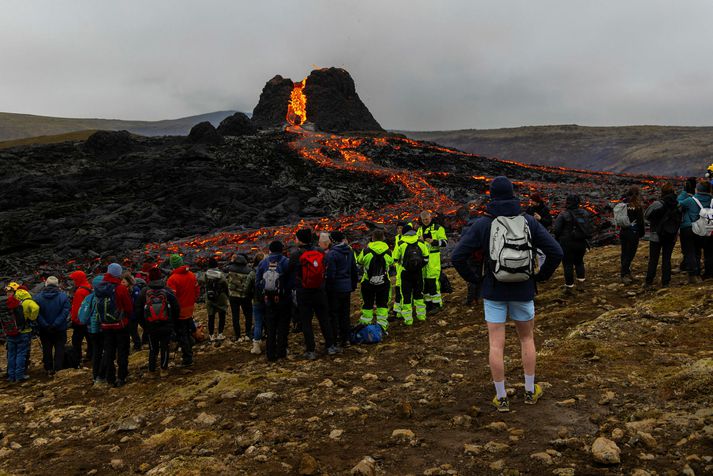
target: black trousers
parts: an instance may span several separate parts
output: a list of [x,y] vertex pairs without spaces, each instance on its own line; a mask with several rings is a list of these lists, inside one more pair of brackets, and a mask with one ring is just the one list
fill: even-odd
[[403,298],[403,304],[411,304],[415,300],[423,299],[423,278],[421,272],[414,273],[410,273],[404,270],[401,276],[401,291]]
[[659,235],[659,242],[649,241],[649,256],[646,280],[646,284],[653,284],[657,271],[658,264],[660,255],[662,258],[661,266],[662,272],[662,285],[666,286],[670,283],[671,277],[671,258],[676,242],[676,235],[667,237]]
[[182,363],[185,365],[192,364],[193,360],[192,318],[185,319],[179,319],[175,324],[177,340],[182,351]]
[[312,324],[312,318],[315,314],[318,320],[322,335],[325,341],[325,347],[328,348],[333,345],[332,336],[327,307],[327,300],[325,291],[322,289],[297,289],[297,300],[302,329],[305,340],[306,352],[315,352],[315,342]]
[[621,250],[621,276],[623,277],[631,274],[631,265],[634,259],[638,249],[639,240],[639,236],[636,231],[629,227],[621,230],[620,234]]
[[562,263],[566,285],[571,286],[574,284],[575,276],[575,272],[577,278],[582,279],[586,278],[586,272],[584,262],[584,257],[586,253],[586,243],[561,243],[564,253]]
[[401,290],[401,286],[395,286],[394,289],[394,302],[397,303],[401,303],[402,297]]
[[82,325],[72,324],[72,336],[71,340],[74,351],[81,362],[82,358],[82,349],[83,341],[86,339],[87,343],[86,360],[91,361],[92,357],[92,349],[89,336],[86,325]]
[[160,368],[164,370],[168,368],[169,360],[169,347],[172,333],[170,329],[168,330],[162,330],[152,331],[148,333],[149,345],[148,370],[152,372],[156,370],[157,366],[157,360],[160,351]]
[[128,327],[130,335],[134,350],[141,350],[142,346],[142,339],[139,333],[139,324],[137,320],[129,321]]
[[330,325],[333,336],[333,342],[344,345],[348,342],[351,329],[351,324],[350,320],[351,314],[351,292],[342,292],[330,291],[327,293],[328,297],[330,320]]
[[40,341],[42,345],[44,370],[49,371],[57,371],[62,370],[63,366],[64,354],[67,338],[67,334],[66,330],[60,331],[55,330],[51,331],[44,329],[40,331]]
[[692,229],[689,227],[681,229],[681,241],[685,264],[685,268],[689,275],[700,275],[701,273],[700,263],[702,250],[701,243],[698,236],[693,233]]
[[283,297],[279,298],[267,298],[265,305],[265,310],[263,324],[266,334],[266,356],[269,361],[274,361],[278,359],[287,357],[288,337],[290,328],[291,312],[291,303]]
[[235,339],[240,338],[241,334],[240,323],[240,314],[241,308],[243,313],[245,322],[245,336],[252,337],[253,318],[252,309],[252,299],[249,297],[244,298],[234,297],[230,297],[230,303],[232,314],[232,322]]
[[[103,356],[102,365],[104,368],[104,377],[109,384],[114,384],[117,380],[126,381],[128,374],[128,360],[131,344],[130,332],[128,328],[121,329],[103,330]],[[116,361],[118,369],[114,366]]]
[[88,334],[90,345],[92,352],[92,373],[93,379],[101,378],[105,378],[105,370],[103,366],[103,343],[104,341],[102,332],[95,334]]
[[378,308],[387,309],[388,307],[388,303],[390,288],[390,283],[388,282],[376,286],[371,284],[367,281],[361,283],[361,290],[363,302],[362,309],[373,311],[374,307]]
[[[217,311],[208,316],[208,331],[210,335],[213,335],[215,330],[215,320],[216,312],[218,315],[218,331],[221,335],[223,332],[225,327],[226,315],[226,311],[218,310]],[[239,335],[235,336],[238,337]]]

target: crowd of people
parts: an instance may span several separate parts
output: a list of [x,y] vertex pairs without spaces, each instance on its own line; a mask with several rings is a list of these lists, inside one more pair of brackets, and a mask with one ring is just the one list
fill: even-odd
[[[317,319],[326,355],[340,354],[350,344],[354,331],[351,319],[352,293],[360,289],[361,303],[358,326],[377,326],[385,335],[395,320],[409,326],[439,312],[443,308],[442,286],[449,286],[441,268],[441,255],[448,243],[447,231],[425,210],[416,222],[397,222],[393,243],[387,242],[384,229],[373,229],[368,243],[356,252],[340,230],[316,235],[307,227],[295,234],[296,244],[290,251],[280,240],[270,243],[266,253],[236,254],[224,268],[215,258],[209,259],[206,270],[195,275],[177,254],[172,254],[163,267],[150,259],[134,272],[113,261],[90,282],[86,272],[76,269],[65,278],[71,293],[62,289],[59,277],[49,276],[34,297],[25,283],[9,282],[2,323],[7,349],[7,378],[11,383],[27,380],[32,336],[39,335],[44,369],[49,377],[62,369],[90,362],[94,384],[121,387],[127,382],[129,351],[148,345],[148,375],[166,375],[173,341],[180,348],[182,367],[193,366],[193,344],[202,338],[194,317],[196,302],[205,298],[209,341],[224,341],[227,312],[231,311],[234,340],[252,342],[251,354],[263,354],[272,362],[287,358],[290,332],[302,332],[304,339],[304,359],[318,359],[312,320]],[[512,319],[521,343],[525,386],[525,403],[536,403],[543,391],[535,381],[536,350],[533,334],[537,283],[549,279],[562,262],[566,294],[586,283],[585,255],[595,234],[593,218],[577,195],[568,196],[563,210],[554,217],[544,197],[535,193],[524,210],[510,180],[499,176],[492,181],[486,210],[468,221],[450,258],[454,268],[469,285],[468,305],[482,299],[489,335],[489,361],[496,393],[492,404],[500,411],[509,411],[504,364],[505,322]],[[659,197],[645,208],[639,187],[631,186],[613,208],[621,245],[621,279],[626,285],[634,282],[631,265],[649,223],[649,261],[644,286],[653,286],[660,258],[663,287],[670,284],[672,253],[679,234],[684,260],[677,268],[688,273],[691,284],[713,275],[713,216],[710,181],[690,178],[677,196],[672,183],[662,183]],[[71,346],[67,346],[68,329],[72,329]]]

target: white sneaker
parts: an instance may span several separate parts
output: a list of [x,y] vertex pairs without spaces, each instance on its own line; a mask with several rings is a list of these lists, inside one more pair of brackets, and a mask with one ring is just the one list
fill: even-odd
[[250,353],[254,355],[258,355],[262,353],[262,350],[260,341],[254,340],[252,346]]
[[210,335],[209,338],[209,340],[212,342],[216,340],[216,335],[212,334],[214,335]]
[[223,334],[221,332],[219,335],[218,333],[217,340],[219,341],[223,341],[225,338]]

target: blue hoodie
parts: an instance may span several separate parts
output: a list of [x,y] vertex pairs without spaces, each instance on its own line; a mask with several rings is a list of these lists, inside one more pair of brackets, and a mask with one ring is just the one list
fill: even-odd
[[342,293],[355,291],[358,280],[358,273],[353,250],[347,244],[341,243],[334,246],[327,252],[325,261],[326,265],[326,287],[327,291],[338,292]]
[[35,296],[34,300],[39,306],[38,324],[40,329],[47,330],[51,328],[56,331],[66,331],[67,329],[69,315],[71,307],[71,303],[67,295],[56,286],[51,285],[45,287],[42,291]]
[[[682,214],[682,222],[680,228],[682,229],[691,228],[693,223],[699,219],[701,209],[692,197],[688,197],[680,203]],[[712,201],[712,197],[709,193],[697,192],[694,197],[700,201],[704,208],[710,207]]]
[[510,301],[525,302],[533,300],[536,292],[536,282],[546,281],[554,272],[560,264],[563,254],[561,247],[542,225],[529,215],[525,215],[532,237],[532,243],[535,248],[541,250],[546,256],[545,262],[534,280],[518,283],[503,283],[496,280],[486,264],[483,277],[478,276],[472,267],[468,265],[468,261],[474,251],[482,249],[485,255],[489,256],[488,246],[490,237],[490,230],[493,219],[499,216],[516,216],[522,213],[519,200],[513,196],[512,184],[506,177],[496,177],[491,186],[491,201],[487,207],[487,216],[478,219],[467,229],[453,252],[451,259],[453,265],[464,280],[474,283],[481,283],[481,298],[496,301]]

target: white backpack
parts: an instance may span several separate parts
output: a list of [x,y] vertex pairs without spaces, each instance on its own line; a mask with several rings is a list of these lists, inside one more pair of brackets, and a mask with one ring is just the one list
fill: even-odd
[[624,202],[620,202],[615,205],[613,209],[615,225],[623,228],[627,228],[631,226],[631,223],[628,214],[628,204]]
[[500,282],[509,283],[526,282],[534,276],[535,251],[532,245],[531,233],[526,218],[522,215],[511,217],[498,217],[493,220],[490,231],[489,253],[491,270],[496,280]]
[[713,236],[713,208],[705,208],[697,198],[693,197],[692,198],[700,208],[699,217],[692,225],[692,230],[696,235],[704,237]]

